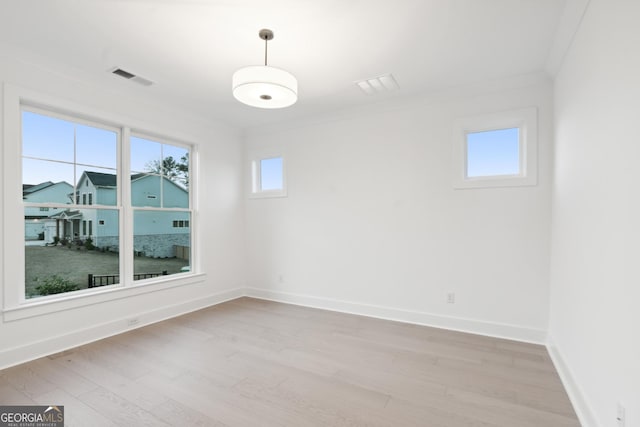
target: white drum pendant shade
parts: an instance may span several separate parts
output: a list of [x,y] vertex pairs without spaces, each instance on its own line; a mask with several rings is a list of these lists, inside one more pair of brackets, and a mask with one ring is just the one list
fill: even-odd
[[258,65],[259,66],[248,66],[240,69],[233,74],[232,81],[233,96],[239,101],[245,104],[255,107],[269,109],[274,109],[287,107],[294,104],[297,100],[297,80],[292,74],[284,70],[274,67]]

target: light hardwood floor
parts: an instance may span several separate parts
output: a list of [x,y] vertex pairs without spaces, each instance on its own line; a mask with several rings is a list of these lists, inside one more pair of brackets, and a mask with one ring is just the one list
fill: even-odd
[[580,426],[545,347],[518,342],[246,298],[242,298],[11,368],[0,372],[0,404],[64,404],[67,426],[291,426],[295,427],[314,426],[482,426],[529,427]]

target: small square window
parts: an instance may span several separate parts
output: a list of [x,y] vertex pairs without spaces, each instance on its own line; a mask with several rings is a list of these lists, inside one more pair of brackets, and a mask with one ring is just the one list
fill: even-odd
[[285,166],[284,157],[281,155],[272,155],[254,156],[251,162],[251,174],[252,176],[251,197],[279,197],[286,196]]
[[470,178],[475,177],[502,176],[513,176],[521,174],[520,159],[520,151],[519,128],[510,128],[506,129],[493,130],[478,132],[471,132],[466,134],[467,151],[466,176]]
[[527,108],[461,119],[456,121],[454,136],[453,166],[454,176],[454,189],[522,186],[537,185],[537,108]]

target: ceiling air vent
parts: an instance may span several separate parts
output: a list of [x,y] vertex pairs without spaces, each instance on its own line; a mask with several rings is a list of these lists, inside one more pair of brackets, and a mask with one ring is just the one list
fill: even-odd
[[399,86],[392,74],[386,74],[386,75],[370,78],[355,82],[358,87],[367,95],[371,95],[398,90]]
[[116,68],[111,71],[112,73],[119,76],[137,83],[145,86],[149,86],[153,84],[153,82],[149,80],[122,69],[120,68]]

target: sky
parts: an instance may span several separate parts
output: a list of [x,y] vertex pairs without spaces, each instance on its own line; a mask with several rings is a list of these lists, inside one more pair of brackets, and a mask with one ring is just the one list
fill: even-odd
[[276,158],[261,159],[260,164],[260,171],[261,175],[260,180],[262,191],[269,190],[281,190],[283,187],[283,176],[282,172],[283,164],[283,160],[280,156]]
[[[83,171],[91,171],[115,174],[117,163],[117,134],[113,131],[80,124],[23,110],[22,117],[23,183],[33,185],[48,181],[56,182],[65,181],[72,185],[78,181]],[[158,161],[164,157],[173,156],[177,161],[189,151],[187,149],[137,137],[131,137],[131,167],[132,173],[147,171],[147,163]]]
[[467,138],[467,177],[474,177],[504,175],[516,175],[520,173],[519,132],[519,128],[505,129],[468,133]]

